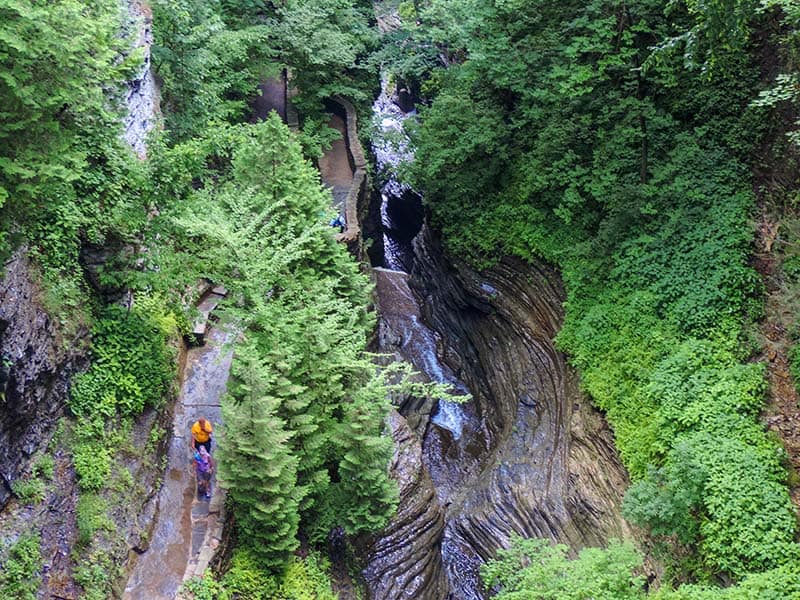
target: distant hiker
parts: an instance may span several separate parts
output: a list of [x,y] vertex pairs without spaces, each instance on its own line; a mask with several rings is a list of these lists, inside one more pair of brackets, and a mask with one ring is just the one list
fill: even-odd
[[191,449],[197,450],[198,445],[204,447],[209,454],[211,453],[211,438],[213,434],[213,428],[210,422],[203,417],[200,417],[197,422],[194,423],[191,429],[192,439]]
[[340,213],[336,218],[331,220],[330,225],[332,227],[339,227],[340,233],[344,231],[346,224],[344,217]]
[[210,484],[212,475],[215,467],[214,462],[204,446],[200,444],[199,450],[194,453],[195,464],[197,483],[198,495],[210,498]]

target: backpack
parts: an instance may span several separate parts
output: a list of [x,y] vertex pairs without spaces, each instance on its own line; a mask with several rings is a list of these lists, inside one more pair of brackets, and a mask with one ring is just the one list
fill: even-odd
[[194,458],[197,464],[197,468],[198,472],[203,473],[209,472],[211,468],[210,461],[206,458],[205,460],[197,451],[194,455]]

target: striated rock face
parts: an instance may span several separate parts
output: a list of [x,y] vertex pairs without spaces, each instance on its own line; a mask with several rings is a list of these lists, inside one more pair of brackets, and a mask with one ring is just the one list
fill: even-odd
[[126,110],[123,125],[124,130],[123,137],[141,159],[146,156],[146,137],[154,126],[158,113],[159,95],[157,86],[151,70],[151,56],[150,49],[153,41],[152,28],[152,14],[145,0],[128,0],[127,5],[128,17],[124,28],[133,38],[133,50],[140,50],[143,54],[142,66],[134,78],[125,84],[123,100]]
[[[372,560],[371,595],[382,600],[410,597],[441,599],[440,589],[409,596],[389,587],[379,588],[372,584],[376,580],[407,578],[406,572],[419,572],[423,565],[437,564],[425,553],[435,547],[448,578],[448,598],[463,600],[486,598],[479,579],[479,566],[507,544],[512,533],[553,539],[575,548],[606,544],[609,537],[629,538],[633,535],[618,509],[628,478],[618,459],[610,430],[579,390],[578,380],[552,342],[561,324],[564,293],[557,273],[544,265],[529,265],[517,260],[505,259],[486,273],[478,274],[456,259],[446,259],[436,238],[425,228],[415,242],[415,267],[410,284],[421,301],[421,316],[441,337],[439,353],[455,378],[467,385],[474,399],[464,407],[452,408],[449,419],[441,418],[442,407],[415,429],[422,442],[422,464],[415,464],[416,476],[425,491],[414,494],[407,488],[414,479],[403,474],[404,493],[397,519],[377,544],[395,544],[405,556],[419,555],[420,563],[409,566],[398,560]],[[430,531],[415,521],[424,513],[410,508],[427,490],[428,474],[436,492],[430,503],[445,510],[445,525],[440,539],[431,539]],[[426,416],[408,414],[411,423]],[[406,532],[402,538],[396,533],[402,526]],[[427,536],[416,535],[417,530],[426,530]]]
[[10,483],[17,478],[27,458],[33,454],[49,436],[55,421],[61,416],[67,397],[68,382],[71,374],[83,366],[85,361],[77,347],[66,349],[51,319],[38,303],[38,290],[31,278],[28,260],[20,250],[5,266],[4,278],[0,282],[0,508],[6,503],[10,494]]
[[411,598],[438,600],[445,598],[447,593],[447,584],[442,566],[440,544],[444,524],[443,511],[436,498],[434,487],[429,475],[421,465],[422,448],[418,439],[400,414],[393,412],[390,417],[390,424],[395,445],[395,452],[390,469],[398,483],[400,494],[400,506],[397,514],[371,549],[369,563],[364,573],[372,599]]

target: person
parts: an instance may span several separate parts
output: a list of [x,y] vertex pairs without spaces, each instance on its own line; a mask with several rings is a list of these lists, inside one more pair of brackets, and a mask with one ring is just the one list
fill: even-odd
[[202,416],[192,426],[191,430],[192,440],[191,446],[193,450],[197,450],[199,445],[200,446],[204,447],[209,454],[211,454],[211,440],[213,433],[213,428],[210,422]]
[[330,225],[332,227],[339,227],[340,233],[344,231],[346,224],[344,217],[340,213],[336,218],[331,220]]
[[196,473],[198,494],[206,498],[210,498],[211,477],[215,467],[214,462],[204,445],[200,445],[199,450],[194,453]]

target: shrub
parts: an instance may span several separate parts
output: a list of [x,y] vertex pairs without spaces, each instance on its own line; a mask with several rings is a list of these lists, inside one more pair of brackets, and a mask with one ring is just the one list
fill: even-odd
[[77,504],[76,519],[78,534],[77,542],[81,545],[88,545],[93,539],[97,531],[101,529],[108,531],[113,531],[114,525],[106,513],[108,507],[106,501],[98,495],[93,493],[81,493]]
[[226,594],[254,600],[266,600],[274,598],[278,589],[278,581],[266,571],[257,556],[245,544],[236,548],[232,557],[230,567],[220,582],[221,588],[225,590]]
[[49,455],[43,455],[35,462],[33,469],[33,473],[38,476],[40,476],[47,480],[51,480],[54,476],[55,464],[55,459]]
[[73,459],[81,490],[98,490],[105,486],[111,471],[111,456],[108,450],[98,443],[79,443],[73,450]]
[[159,300],[140,295],[131,312],[117,305],[107,307],[93,329],[92,349],[93,363],[88,371],[74,378],[70,396],[69,407],[75,415],[92,417],[98,415],[108,419],[118,414],[125,416],[136,416],[147,406],[161,406],[174,378],[174,354],[167,344],[168,339],[176,330],[176,321],[165,309]]
[[286,568],[280,588],[279,597],[289,600],[336,600],[338,596],[333,593],[327,572],[331,565],[317,553],[311,553],[304,559],[296,557],[292,558]]
[[45,497],[45,483],[38,477],[32,476],[18,479],[12,482],[11,487],[13,494],[24,504],[37,504],[43,501]]
[[40,539],[39,535],[25,535],[17,540],[15,544],[11,547],[7,557],[0,568],[0,597],[18,600],[35,600],[40,581],[36,576],[41,567]]
[[113,597],[112,588],[112,583],[118,574],[108,555],[101,551],[94,553],[84,562],[76,568],[74,577],[76,581],[84,590],[83,600],[106,600]]
[[633,574],[643,563],[633,545],[612,540],[607,549],[587,548],[580,551],[576,560],[570,561],[567,557],[568,548],[563,545],[553,545],[546,539],[524,539],[517,536],[512,538],[511,547],[498,553],[498,558],[490,561],[481,568],[481,576],[488,587],[498,586],[500,590],[494,597],[498,600],[510,600],[520,598],[535,598],[539,600],[578,600],[589,598],[600,600],[634,600],[643,597],[643,578]]

